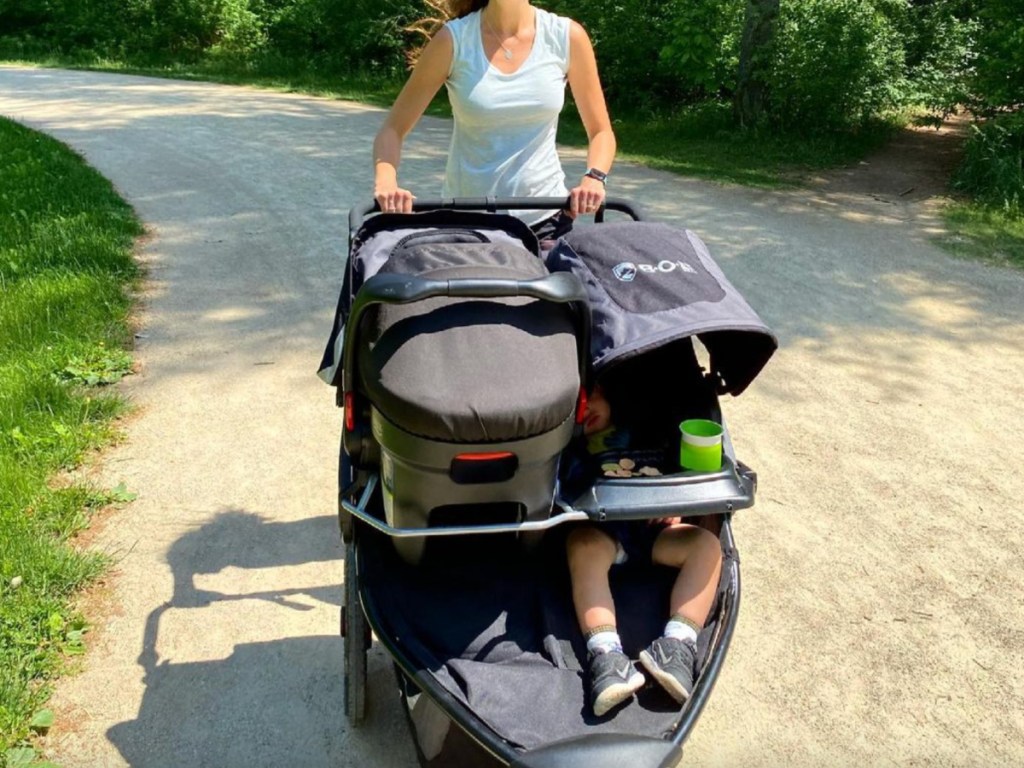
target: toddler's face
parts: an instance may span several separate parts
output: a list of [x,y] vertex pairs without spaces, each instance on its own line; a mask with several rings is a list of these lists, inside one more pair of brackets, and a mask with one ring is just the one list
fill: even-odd
[[611,424],[611,407],[600,386],[596,386],[588,397],[584,418],[584,434],[589,436],[608,428]]

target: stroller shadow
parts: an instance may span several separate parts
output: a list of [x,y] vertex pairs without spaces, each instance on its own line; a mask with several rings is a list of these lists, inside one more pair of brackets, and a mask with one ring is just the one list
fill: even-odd
[[[217,621],[222,604],[241,601],[268,603],[287,611],[322,611],[324,606],[341,606],[342,585],[222,591],[200,588],[197,583],[228,568],[241,569],[247,578],[252,570],[322,563],[339,572],[340,551],[336,520],[331,516],[282,523],[270,522],[253,512],[227,510],[175,541],[166,555],[175,581],[172,597],[148,615],[139,662],[145,672],[145,692],[136,718],[111,727],[106,734],[129,765],[168,768],[180,766],[277,766],[285,763],[306,766],[410,766],[413,754],[383,747],[400,740],[393,730],[406,728],[400,709],[377,713],[358,734],[348,731],[343,709],[343,646],[335,619],[319,634],[252,642],[233,642],[232,630],[245,638],[247,629]],[[226,658],[180,661],[161,659],[159,648],[170,647],[171,653],[213,634],[226,635],[233,648]],[[369,656],[369,684],[381,690],[394,683],[390,659],[377,647]],[[255,605],[247,614],[254,623],[268,614]]]

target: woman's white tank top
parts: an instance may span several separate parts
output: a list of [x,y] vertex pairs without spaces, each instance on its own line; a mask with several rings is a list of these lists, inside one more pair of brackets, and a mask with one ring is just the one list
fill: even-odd
[[[453,112],[454,124],[443,189],[445,197],[522,196],[566,197],[568,193],[555,142],[558,118],[564,103],[569,60],[569,19],[535,8],[536,35],[533,47],[520,67],[512,74],[503,74],[488,61],[482,45],[482,19],[479,11],[446,23],[453,40],[452,66],[446,83]],[[531,222],[548,217],[553,211],[523,211],[516,214]]]

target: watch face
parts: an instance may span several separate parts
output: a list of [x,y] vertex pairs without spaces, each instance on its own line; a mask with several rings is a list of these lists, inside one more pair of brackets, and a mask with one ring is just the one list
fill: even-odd
[[604,182],[607,178],[607,174],[599,170],[594,168],[589,168],[585,175],[594,178],[599,181]]

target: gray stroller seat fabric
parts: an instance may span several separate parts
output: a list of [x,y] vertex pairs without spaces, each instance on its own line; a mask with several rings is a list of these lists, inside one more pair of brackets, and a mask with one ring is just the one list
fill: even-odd
[[[420,436],[454,442],[481,443],[530,437],[555,429],[573,414],[580,386],[576,340],[571,314],[564,305],[524,298],[490,299],[438,299],[403,305],[383,305],[369,314],[360,335],[369,343],[361,345],[357,366],[362,389],[385,417],[403,429]],[[549,274],[541,261],[523,248],[497,243],[433,243],[397,251],[380,271],[415,275],[436,280],[471,278],[531,279]]]

